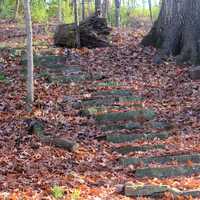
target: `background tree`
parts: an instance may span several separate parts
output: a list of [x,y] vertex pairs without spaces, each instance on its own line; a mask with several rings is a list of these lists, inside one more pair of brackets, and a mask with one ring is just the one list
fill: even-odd
[[166,55],[168,56],[172,54],[172,55],[177,56],[177,62],[191,61],[193,63],[199,63],[200,59],[200,33],[200,0],[163,0],[161,9],[160,14],[158,19],[155,23],[149,34],[143,40],[142,44],[147,45],[151,45],[155,46],[160,49],[160,56],[162,57]]
[[78,9],[77,0],[74,0],[74,19],[75,23],[76,35],[76,44],[77,48],[80,48],[80,37],[79,28],[79,24]]
[[62,0],[59,0],[58,4],[59,3],[58,9],[59,7],[58,11],[59,21],[59,23],[61,23],[63,22],[62,15]]
[[115,0],[115,26],[118,27],[120,26],[120,1],[122,0]]
[[99,11],[101,14],[101,0],[95,0],[95,13],[98,14],[99,14]]
[[85,18],[85,0],[82,0],[82,20],[86,19]]
[[28,99],[28,103],[31,107],[34,100],[34,91],[33,74],[33,57],[32,40],[32,26],[31,15],[30,4],[30,0],[24,0],[24,5],[25,21],[26,25],[27,41],[26,39],[27,45],[27,56],[28,64],[27,66],[28,70],[27,83]]
[[19,12],[20,0],[16,0],[15,13],[15,19],[19,18],[18,17]]
[[152,5],[151,0],[148,0],[149,11],[150,15],[151,22],[153,22],[152,9]]

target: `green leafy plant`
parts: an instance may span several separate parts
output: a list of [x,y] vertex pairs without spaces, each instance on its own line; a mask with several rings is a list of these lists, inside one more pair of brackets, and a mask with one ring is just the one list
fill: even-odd
[[74,189],[74,190],[71,195],[71,200],[78,200],[80,197],[80,193],[81,193],[79,189]]
[[64,189],[59,186],[53,186],[51,189],[53,197],[57,199],[59,199],[63,197],[64,195]]

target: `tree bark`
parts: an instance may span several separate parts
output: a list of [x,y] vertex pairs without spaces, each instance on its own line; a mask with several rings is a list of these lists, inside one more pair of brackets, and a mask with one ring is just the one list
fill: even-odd
[[160,49],[159,56],[163,57],[171,55],[177,56],[177,62],[181,63],[189,61],[190,62],[196,64],[200,62],[199,56],[200,56],[200,12],[199,13],[200,7],[200,0],[163,0],[160,13],[158,19],[154,24],[149,34],[143,39],[142,44],[146,46],[148,45],[152,45]]
[[33,57],[32,40],[32,26],[31,15],[30,4],[30,0],[24,0],[24,6],[25,20],[26,24],[27,42],[27,50],[28,70],[27,83],[28,97],[28,101],[30,108],[32,108],[32,104],[34,100],[34,94],[33,71]]
[[105,19],[107,17],[108,9],[108,0],[104,0],[102,6],[102,15]]
[[85,0],[82,0],[82,20],[86,19],[85,18]]
[[20,0],[16,0],[15,11],[15,19],[19,18],[18,17],[19,11]]
[[153,22],[152,8],[152,4],[151,0],[148,0],[149,11],[150,15],[151,22]]
[[120,0],[115,0],[115,26],[118,27],[120,26]]
[[96,15],[100,15],[101,13],[101,0],[95,0],[95,13]]
[[59,3],[58,7],[58,11],[59,23],[62,23],[63,22],[62,17],[62,0],[59,0],[58,4]]
[[74,0],[74,17],[75,25],[75,29],[76,35],[75,33],[76,37],[76,47],[79,48],[80,48],[80,37],[79,28],[79,24],[78,11],[77,0]]

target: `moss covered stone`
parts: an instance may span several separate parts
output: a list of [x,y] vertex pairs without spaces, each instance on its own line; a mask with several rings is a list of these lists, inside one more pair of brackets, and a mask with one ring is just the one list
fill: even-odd
[[[112,148],[114,149],[112,150],[122,154],[127,154],[131,152],[142,151],[144,152],[145,151],[156,149],[164,149],[165,147],[165,145],[161,144],[157,144],[159,145],[148,145],[136,146],[132,146],[130,145],[116,148]],[[132,158],[128,158],[126,159],[121,160],[122,163],[126,165],[127,165],[126,161],[127,161]]]
[[159,133],[152,133],[136,134],[114,134],[110,135],[112,134],[106,136],[106,139],[108,142],[117,143],[129,142],[139,140],[155,140],[153,139],[158,138],[162,140],[163,140],[169,137],[170,136],[169,132],[163,132]]
[[95,117],[96,121],[101,122],[110,121],[114,122],[126,120],[131,120],[136,121],[140,118],[147,121],[153,119],[156,115],[154,111],[152,110],[139,110],[135,111],[121,112],[114,112],[98,115]]
[[138,165],[136,164],[144,163],[142,164],[147,165],[151,163],[157,163],[162,164],[175,161],[179,163],[187,163],[187,161],[192,161],[194,163],[200,163],[200,154],[191,154],[187,155],[167,155],[154,157],[140,158],[125,158],[121,159],[121,164],[123,164],[125,166],[131,164]]
[[166,178],[170,177],[185,176],[189,176],[193,174],[199,174],[200,172],[200,165],[195,165],[191,166],[181,166],[158,168],[148,168],[138,169],[134,172],[136,177],[143,178],[143,177],[158,178]]

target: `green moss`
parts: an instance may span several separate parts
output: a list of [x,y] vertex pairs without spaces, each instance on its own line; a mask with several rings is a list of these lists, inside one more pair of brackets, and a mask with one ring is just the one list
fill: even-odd
[[7,80],[6,76],[2,73],[0,73],[0,81],[4,82],[5,81]]

